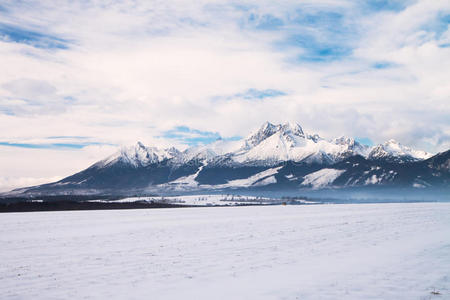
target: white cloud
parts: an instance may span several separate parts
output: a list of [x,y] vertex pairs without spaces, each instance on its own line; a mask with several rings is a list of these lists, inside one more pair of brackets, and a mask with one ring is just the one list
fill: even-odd
[[33,186],[57,181],[61,179],[63,179],[62,178],[58,176],[52,177],[16,177],[7,177],[1,176],[0,179],[0,193],[7,192],[11,191],[17,188]]

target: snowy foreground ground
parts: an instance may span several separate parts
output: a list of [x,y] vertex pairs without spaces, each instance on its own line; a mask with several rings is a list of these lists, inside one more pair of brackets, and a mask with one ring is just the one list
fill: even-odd
[[[408,204],[372,204],[293,206],[271,206],[95,211],[13,213],[0,215],[0,299],[450,299],[450,203],[412,203]],[[433,295],[432,291],[439,291],[440,295]]]

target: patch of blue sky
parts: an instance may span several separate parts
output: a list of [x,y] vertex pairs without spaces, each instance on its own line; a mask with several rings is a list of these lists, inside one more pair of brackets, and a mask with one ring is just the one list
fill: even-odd
[[280,33],[278,40],[274,41],[272,45],[276,51],[282,52],[292,49],[299,49],[301,54],[296,57],[288,59],[290,63],[300,63],[309,62],[313,63],[322,62],[327,62],[342,59],[352,55],[353,49],[360,37],[362,29],[361,26],[356,26],[357,22],[356,17],[348,17],[354,15],[360,16],[357,12],[359,8],[356,4],[354,5],[355,11],[347,9],[346,7],[313,5],[299,3],[297,7],[281,15],[277,14],[258,14],[256,9],[248,9],[246,6],[241,9],[243,16],[238,24],[245,30],[253,30],[276,31]]
[[364,145],[369,146],[373,146],[374,144],[372,140],[370,138],[366,137],[358,137],[360,138],[355,138],[355,142],[356,141],[361,144]]
[[0,106],[0,114],[2,114],[10,116],[15,116],[16,114],[13,110],[13,109],[6,107],[4,107]]
[[307,49],[309,50],[306,54],[298,56],[301,61],[320,62],[324,62],[329,61],[336,60],[352,55],[352,49],[350,48],[336,45],[332,45],[328,46],[326,45],[322,45],[313,49],[314,48]]
[[79,143],[25,143],[5,142],[0,142],[0,146],[13,147],[21,148],[36,149],[81,149],[88,146],[97,145],[113,145],[111,144],[101,143],[97,142]]
[[68,49],[69,41],[52,35],[40,32],[33,30],[22,28],[18,26],[0,23],[0,38],[5,41],[19,43],[27,44],[37,48],[50,49]]
[[440,14],[438,17],[439,22],[445,25],[449,25],[450,23],[450,14]]
[[77,99],[72,96],[67,96],[63,98],[65,101],[70,102],[75,102],[76,100]]
[[447,36],[450,29],[450,14],[441,12],[438,12],[433,20],[428,20],[427,23],[423,24],[418,28],[422,34],[422,38],[421,43],[425,43],[431,40],[438,41],[438,46],[444,48],[449,46],[449,42]]
[[[53,143],[48,145],[51,147],[56,148],[68,148],[77,149],[81,149],[89,145],[93,145],[91,143],[87,144],[81,144],[63,143]],[[95,146],[95,143],[94,144]]]
[[253,99],[257,99],[272,98],[286,95],[286,93],[280,90],[272,89],[267,89],[261,90],[252,88],[242,93],[235,94],[234,97],[241,98],[249,100]]
[[187,25],[193,27],[204,27],[208,26],[208,23],[206,22],[202,22],[197,20],[193,18],[187,17],[183,17],[178,20],[180,24],[185,25]]
[[438,15],[434,21],[435,22],[430,22],[424,26],[426,27],[422,28],[430,32],[434,32],[436,36],[436,39],[440,39],[444,33],[445,34],[449,29],[450,31],[450,14],[441,14],[443,13],[439,14]]
[[179,126],[172,129],[164,132],[162,138],[173,139],[190,146],[209,144],[216,141],[221,139],[226,140],[238,140],[242,138],[239,137],[222,138],[219,133],[215,132],[203,131],[195,129],[190,128],[186,126]]
[[298,55],[297,60],[301,62],[326,62],[341,59],[351,55],[353,50],[351,46],[344,43],[340,44],[333,44],[326,41],[322,42],[313,36],[308,34],[297,34],[291,36],[285,41],[282,44],[283,46],[288,47],[296,47],[302,49],[302,53]]
[[352,54],[355,42],[358,40],[361,29],[354,25],[338,7],[334,10],[324,11],[314,10],[307,8],[299,8],[289,16],[290,29],[285,38],[275,43],[275,47],[282,51],[288,48],[296,48],[301,50],[301,54],[297,56],[294,62],[327,62],[346,58]]
[[448,30],[448,26],[450,25],[450,14],[438,13],[435,18],[431,21],[429,21],[425,24],[422,25],[420,29],[425,30],[423,31],[431,32],[435,33],[437,38],[439,38],[441,34],[442,34]]
[[304,27],[314,28],[320,31],[339,32],[346,32],[350,29],[347,24],[343,13],[339,11],[312,11],[299,8],[291,15],[290,20],[291,23],[300,25]]
[[247,12],[248,12],[256,7],[256,5],[248,3],[230,3],[230,6],[234,9],[238,11]]
[[397,65],[393,63],[385,61],[380,61],[378,62],[374,62],[376,63],[372,64],[372,68],[377,69],[386,69],[396,67]]
[[376,13],[382,11],[391,11],[398,12],[403,10],[409,5],[415,2],[415,0],[368,0],[366,1],[361,1],[360,5],[362,6],[363,10],[364,11],[370,13]]
[[251,13],[248,18],[247,22],[255,28],[255,29],[262,30],[279,30],[284,24],[283,20],[279,18],[269,14],[264,14],[266,15],[259,16],[253,13]]
[[287,93],[283,91],[275,89],[259,89],[251,88],[242,92],[230,95],[224,95],[211,97],[213,101],[222,100],[229,100],[238,98],[246,100],[261,100],[267,98],[273,98],[281,96],[287,95]]

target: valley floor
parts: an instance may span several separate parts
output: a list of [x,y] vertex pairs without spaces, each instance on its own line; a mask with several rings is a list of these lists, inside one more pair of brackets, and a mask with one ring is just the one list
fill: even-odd
[[45,212],[1,214],[0,219],[0,299],[450,299],[450,203],[396,203],[298,206],[268,206],[131,210]]

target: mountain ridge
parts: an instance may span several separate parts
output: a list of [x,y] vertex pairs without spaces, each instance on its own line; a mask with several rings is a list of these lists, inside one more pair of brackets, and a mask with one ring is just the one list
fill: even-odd
[[194,146],[181,151],[173,147],[169,148],[147,147],[140,142],[135,145],[123,148],[103,161],[110,162],[118,159],[136,166],[142,166],[172,158],[174,163],[185,163],[192,160],[222,161],[226,158],[231,158],[235,163],[254,164],[259,162],[263,164],[274,164],[284,161],[329,162],[333,163],[353,155],[360,155],[372,159],[382,159],[395,158],[394,161],[415,161],[425,159],[433,156],[425,151],[414,150],[393,140],[371,147],[362,144],[351,138],[343,136],[329,140],[322,138],[317,134],[306,134],[298,123],[288,123],[275,125],[266,121],[259,129],[243,140],[239,146],[229,147],[228,151],[219,148],[226,148],[227,141],[219,140],[208,145]]
[[140,193],[183,193],[197,191],[222,191],[226,190],[271,191],[293,190],[293,191],[356,187],[390,187],[394,186],[421,189],[433,187],[448,187],[450,183],[450,150],[434,155],[404,146],[393,140],[371,147],[359,143],[353,139],[345,136],[329,140],[322,138],[316,134],[307,134],[298,123],[273,124],[266,121],[257,131],[251,133],[244,141],[229,143],[221,139],[209,145],[194,146],[181,151],[173,147],[167,148],[148,147],[139,142],[132,146],[122,148],[112,155],[94,164],[82,171],[56,182],[28,188],[17,189],[12,193],[41,195],[54,194],[66,194],[121,193],[125,194]]

